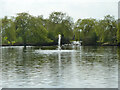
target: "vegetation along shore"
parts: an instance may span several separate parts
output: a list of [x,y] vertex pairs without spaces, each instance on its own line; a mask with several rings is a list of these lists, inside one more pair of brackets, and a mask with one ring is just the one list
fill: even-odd
[[58,34],[61,34],[62,44],[68,44],[72,42],[73,41],[82,41],[82,45],[98,45],[107,46],[105,45],[113,46],[115,45],[120,46],[120,25],[119,20],[117,20],[113,17],[115,16],[107,15],[103,18],[105,19],[98,20],[93,18],[81,19],[79,19],[75,22],[74,22],[72,17],[68,16],[66,13],[60,12],[52,12],[49,16],[48,18],[43,18],[43,16],[42,15],[38,16],[34,16],[24,12],[23,13],[19,13],[14,17],[10,17],[10,18],[6,16],[4,18],[0,19],[2,22],[2,29],[1,27],[2,33],[2,45],[5,46],[11,45],[16,46],[24,45],[24,46],[28,45],[37,46],[46,46],[57,45],[58,39]]

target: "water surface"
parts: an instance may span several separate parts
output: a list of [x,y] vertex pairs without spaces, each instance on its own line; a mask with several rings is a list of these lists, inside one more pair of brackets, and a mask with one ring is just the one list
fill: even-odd
[[25,48],[22,46],[7,47],[9,46],[6,47],[2,47],[2,69],[3,67],[2,74],[2,87],[5,88],[117,88],[118,86],[118,62],[117,47],[112,47],[108,46],[102,47],[80,46],[64,46],[61,51],[55,49],[58,47],[29,47]]

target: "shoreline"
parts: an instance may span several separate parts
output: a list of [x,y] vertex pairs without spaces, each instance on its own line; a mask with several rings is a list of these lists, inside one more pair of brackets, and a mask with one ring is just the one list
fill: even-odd
[[[56,45],[30,45],[32,44],[25,45],[22,44],[18,45],[0,45],[1,46],[3,47],[8,46],[58,46]],[[120,46],[118,45],[80,45],[83,46]],[[68,44],[68,45],[65,46],[72,46]],[[75,46],[77,46],[76,44]],[[64,47],[64,44],[63,45]]]

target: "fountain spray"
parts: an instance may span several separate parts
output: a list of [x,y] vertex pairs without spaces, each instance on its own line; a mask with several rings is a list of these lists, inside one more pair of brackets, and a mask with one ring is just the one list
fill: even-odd
[[61,43],[61,35],[59,33],[58,38],[58,50],[61,50],[61,45],[60,47]]

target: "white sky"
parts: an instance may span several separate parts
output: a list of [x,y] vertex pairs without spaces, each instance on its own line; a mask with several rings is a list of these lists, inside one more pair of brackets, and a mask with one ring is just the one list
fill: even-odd
[[0,0],[0,13],[1,11],[0,18],[1,18],[5,16],[16,16],[16,13],[24,12],[28,12],[30,14],[35,16],[42,15],[45,17],[43,18],[48,18],[49,14],[54,11],[60,11],[66,13],[74,19],[75,21],[80,18],[90,18],[102,19],[104,16],[109,14],[115,16],[116,20],[118,17],[118,1],[120,0]]

